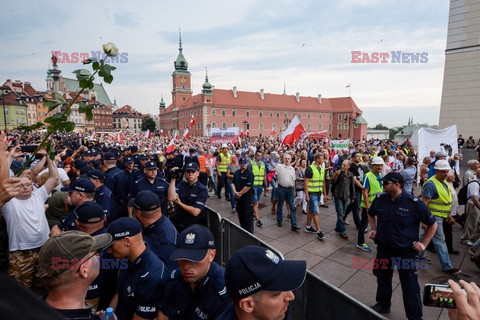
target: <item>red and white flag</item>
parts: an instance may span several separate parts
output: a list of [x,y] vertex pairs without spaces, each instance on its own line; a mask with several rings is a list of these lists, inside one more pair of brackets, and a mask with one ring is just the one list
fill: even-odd
[[150,139],[151,137],[151,133],[149,129],[148,128],[145,134],[145,138],[147,139]]
[[271,134],[272,136],[277,134],[278,133],[274,130],[272,130]]
[[190,129],[186,128],[183,134],[183,137],[187,139],[191,138],[190,137],[189,130]]
[[294,117],[286,130],[282,135],[282,141],[281,145],[286,144],[293,146],[294,141],[301,140],[303,135],[305,134],[305,131],[299,120],[297,116],[294,116]]
[[93,131],[90,137],[91,140],[94,140],[96,138],[96,134],[95,131]]
[[160,135],[163,136],[164,136],[165,133],[164,133],[163,129],[160,129]]
[[251,136],[250,135],[249,130],[247,130],[245,134],[246,134],[247,137]]
[[120,131],[118,133],[117,139],[118,137],[118,142],[121,144],[123,144],[124,140],[123,133],[124,132]]
[[195,125],[195,119],[193,115],[192,113],[190,121],[189,126],[192,127]]
[[[169,153],[173,151],[175,148],[175,142],[174,144],[176,137],[176,132],[175,132],[173,137],[169,143],[165,151],[165,153]],[[170,134],[169,135],[170,137]]]

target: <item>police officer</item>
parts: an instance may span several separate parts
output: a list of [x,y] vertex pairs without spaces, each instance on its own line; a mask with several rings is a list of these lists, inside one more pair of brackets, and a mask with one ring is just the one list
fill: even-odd
[[254,176],[254,180],[253,193],[254,191],[253,200],[253,207],[255,218],[257,221],[257,226],[261,228],[263,224],[259,218],[258,208],[258,204],[261,198],[262,193],[263,189],[267,182],[266,179],[266,168],[265,164],[262,160],[263,153],[258,149],[255,154],[255,159],[251,163],[252,172]]
[[129,263],[128,268],[119,270],[117,292],[117,294],[110,305],[115,308],[115,312],[119,320],[142,319],[155,319],[158,312],[157,308],[161,293],[161,289],[165,282],[167,274],[164,271],[164,263],[145,245],[142,234],[142,227],[140,222],[133,218],[124,217],[116,220],[109,225],[108,232],[113,237],[113,242],[108,251],[116,259],[128,258]]
[[[408,319],[422,319],[422,305],[418,280],[416,272],[418,262],[415,257],[417,252],[424,250],[434,235],[437,229],[437,223],[425,204],[419,199],[404,191],[403,187],[405,182],[401,174],[390,172],[383,179],[383,190],[386,192],[376,196],[371,205],[368,212],[368,218],[372,229],[368,237],[377,243],[376,267],[373,272],[377,279],[376,305],[371,308],[380,313],[389,313],[391,303],[393,270],[396,265],[398,270],[403,294],[405,312]],[[419,242],[419,231],[420,223],[424,223],[427,227],[424,238]],[[419,264],[420,269],[427,266]]]
[[232,187],[233,193],[237,199],[236,204],[236,209],[241,227],[253,234],[253,204],[252,200],[253,196],[253,191],[252,189],[254,180],[254,176],[252,172],[248,169],[248,161],[244,158],[239,159],[240,169],[235,172],[231,187]]
[[95,202],[100,205],[103,209],[103,211],[107,218],[107,221],[110,222],[115,219],[116,215],[113,195],[110,189],[107,188],[104,184],[104,179],[105,177],[103,171],[96,169],[88,171],[87,175],[89,179],[94,185],[96,189],[94,197]]
[[116,165],[116,158],[114,154],[108,151],[105,156],[104,167],[105,165],[105,186],[112,191],[115,201],[115,209],[117,217],[123,217],[127,216],[128,186],[126,182],[126,177],[124,171],[120,170]]
[[218,198],[221,199],[221,191],[224,186],[225,188],[225,197],[228,202],[229,200],[229,195],[227,173],[227,168],[230,163],[231,154],[228,152],[228,148],[227,144],[222,144],[220,153],[217,158],[217,168],[219,175],[218,179],[217,194]]
[[[441,264],[443,271],[451,275],[455,275],[461,272],[461,270],[453,267],[449,255],[447,246],[445,240],[445,236],[443,230],[443,220],[446,219],[450,221],[453,219],[450,212],[452,201],[452,192],[449,184],[445,181],[449,170],[451,169],[447,160],[437,160],[434,167],[435,171],[435,175],[428,179],[424,184],[422,190],[422,201],[427,205],[437,222],[437,229],[434,237],[432,241]],[[424,257],[424,251],[419,254],[420,259]]]
[[130,154],[129,154],[134,160],[134,165],[135,169],[139,169],[140,167],[140,155],[136,152],[138,152],[138,147],[136,146],[131,146],[130,149]]
[[196,149],[194,148],[190,148],[189,151],[189,156],[185,156],[184,159],[184,165],[186,165],[191,162],[195,162],[196,164],[200,166],[200,164],[198,158],[196,154]]
[[218,315],[228,309],[233,305],[226,291],[224,276],[224,269],[214,262],[216,252],[213,235],[206,227],[199,225],[192,225],[184,230],[179,236],[177,248],[173,253],[170,258],[179,262],[179,268],[172,273],[171,278],[166,284],[165,289],[160,305],[160,311],[170,319],[189,319],[193,320],[200,319],[216,319]]
[[125,156],[123,159],[123,162],[125,169],[123,170],[125,174],[126,180],[127,185],[132,186],[135,181],[134,178],[134,173],[135,171],[134,166],[134,162],[133,158],[129,156]]
[[176,187],[175,178],[172,178],[169,189],[168,194],[169,201],[173,202],[175,206],[173,215],[171,216],[171,220],[177,229],[178,232],[182,232],[187,227],[194,224],[201,224],[206,226],[207,222],[205,208],[205,203],[208,197],[208,191],[205,186],[198,182],[199,172],[199,166],[195,163],[190,163],[184,168],[186,181],[181,181]]
[[293,291],[303,284],[306,274],[306,261],[298,260],[283,260],[271,250],[257,246],[246,246],[235,253],[229,261],[225,269],[225,280],[228,293],[234,302],[234,306],[218,316],[216,320],[238,320],[261,319],[269,320],[278,319],[284,319],[290,302],[295,299]]
[[134,215],[141,223],[143,227],[143,234],[144,240],[148,247],[161,259],[165,266],[167,274],[169,274],[178,267],[178,264],[170,259],[171,254],[175,251],[177,239],[177,231],[172,223],[163,213],[161,207],[161,203],[158,197],[154,192],[147,190],[142,190],[137,194],[133,200]]
[[168,189],[169,185],[166,180],[158,177],[158,172],[156,163],[153,161],[148,161],[145,165],[143,169],[144,174],[144,178],[138,180],[134,183],[132,187],[129,195],[129,199],[133,198],[142,190],[147,190],[151,191],[157,195],[160,201],[161,205],[162,212],[167,212],[167,203]]

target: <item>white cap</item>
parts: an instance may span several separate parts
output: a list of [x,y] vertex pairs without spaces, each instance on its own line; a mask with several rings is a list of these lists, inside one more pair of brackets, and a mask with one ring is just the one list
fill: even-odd
[[384,163],[383,159],[380,157],[374,157],[372,160],[371,164],[374,165],[383,165]]
[[450,170],[451,168],[447,160],[437,160],[434,167],[435,170]]
[[223,143],[225,144],[222,144],[221,148],[228,148],[227,144]]

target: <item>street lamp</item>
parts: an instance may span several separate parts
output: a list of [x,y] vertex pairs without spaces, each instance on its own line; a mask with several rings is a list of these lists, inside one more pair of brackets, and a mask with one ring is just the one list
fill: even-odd
[[4,129],[7,130],[6,112],[5,104],[4,99],[4,97],[10,93],[10,89],[7,87],[1,87],[0,91],[0,95],[2,99],[3,110],[4,118]]

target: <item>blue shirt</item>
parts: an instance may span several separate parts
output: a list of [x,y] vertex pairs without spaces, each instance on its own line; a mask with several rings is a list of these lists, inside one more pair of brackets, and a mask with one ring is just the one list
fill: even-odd
[[135,182],[132,187],[130,191],[129,198],[130,199],[134,198],[139,192],[143,190],[147,190],[152,192],[156,194],[159,198],[161,206],[162,213],[166,214],[167,210],[167,203],[168,189],[169,185],[167,181],[158,177],[156,177],[152,184],[146,177],[144,177]]
[[207,221],[206,220],[205,203],[208,197],[208,191],[204,185],[197,181],[191,187],[187,181],[182,181],[176,186],[176,191],[182,203],[200,209],[201,213],[196,216],[194,216],[180,208],[180,206],[175,206],[175,211],[171,218],[171,220],[179,233],[189,226],[195,224],[200,224],[206,226]]
[[176,248],[177,231],[171,221],[166,216],[162,216],[161,218],[143,229],[143,238],[149,249],[164,263],[167,275],[178,267],[178,263],[169,259],[171,255]]
[[114,198],[112,192],[104,185],[103,185],[98,188],[97,189],[94,196],[94,200],[103,208],[103,211],[107,218],[112,218],[116,217],[116,214],[114,202]]
[[414,241],[419,241],[419,230],[420,222],[428,226],[433,225],[436,221],[423,201],[405,192],[401,192],[403,193],[392,202],[390,195],[384,193],[379,195],[374,199],[368,212],[370,216],[377,217],[377,238],[381,244],[395,248],[404,248],[411,247]]
[[117,290],[118,294],[118,303],[115,312],[118,320],[131,320],[135,314],[146,319],[155,319],[158,312],[158,303],[167,274],[164,271],[164,265],[158,257],[147,248],[137,259],[130,263],[127,269],[120,270],[119,274]]
[[[254,177],[253,172],[247,169],[243,172],[241,172],[241,169],[235,172],[233,180],[233,183],[237,192],[239,192],[245,187],[253,187],[254,179]],[[250,191],[246,193],[241,197],[245,196],[250,196],[253,194],[250,189]]]
[[105,181],[104,185],[111,190],[113,194],[117,205],[123,200],[126,205],[128,197],[126,178],[125,172],[116,167],[113,167],[105,171]]
[[183,280],[180,270],[176,269],[171,278],[165,286],[165,290],[159,307],[162,312],[172,320],[177,319],[186,319],[191,320],[202,319],[216,319],[219,314],[230,308],[233,304],[226,291],[224,276],[224,269],[213,261],[210,266],[209,270],[198,286],[192,291],[190,284]]
[[[62,231],[77,230],[78,230],[76,223],[77,216],[76,212],[76,208],[75,208],[57,225]],[[93,201],[86,201],[95,203],[94,199]]]

